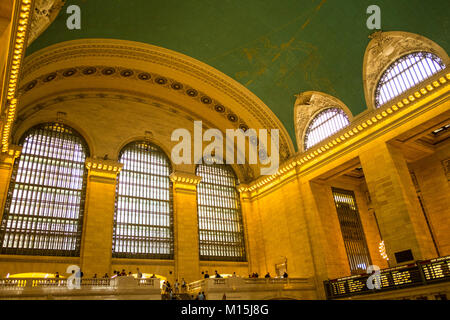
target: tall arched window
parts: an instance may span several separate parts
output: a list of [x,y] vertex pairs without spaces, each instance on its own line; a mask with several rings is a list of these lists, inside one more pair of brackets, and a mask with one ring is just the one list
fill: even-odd
[[348,125],[350,123],[348,117],[344,111],[340,108],[327,108],[327,109],[320,111],[312,120],[306,130],[304,138],[304,149],[306,150],[319,143]]
[[445,65],[439,57],[431,53],[425,52],[414,52],[400,58],[390,65],[380,78],[375,93],[375,105],[378,109],[382,105],[405,92],[436,73],[446,68]]
[[200,259],[205,260],[228,261],[246,261],[243,224],[239,195],[237,189],[237,179],[233,170],[229,165],[221,164],[203,164],[197,166],[196,174],[202,178],[197,188],[197,196],[198,218]]
[[54,123],[46,123],[34,127],[27,131],[21,140],[23,146],[21,156],[15,162],[0,230],[0,254],[15,254],[73,256],[79,256],[83,219],[87,170],[85,166],[85,161],[89,151],[86,143],[82,137],[72,129],[62,124]]
[[173,207],[172,184],[169,177],[171,170],[170,162],[165,153],[157,146],[144,141],[139,141],[131,143],[124,147],[119,156],[119,162],[124,165],[118,176],[114,222],[113,243],[113,257],[128,258],[173,259]]

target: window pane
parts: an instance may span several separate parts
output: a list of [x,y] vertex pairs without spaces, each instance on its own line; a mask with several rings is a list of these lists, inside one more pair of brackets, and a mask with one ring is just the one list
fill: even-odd
[[371,262],[364,233],[356,203],[355,197],[353,191],[349,191],[340,189],[332,188],[333,195],[336,207],[341,230],[352,274],[358,274],[366,271]]
[[402,57],[389,66],[387,70],[383,74],[377,86],[375,94],[375,105],[377,108],[389,101],[405,92],[431,76],[436,73],[446,68],[442,60],[437,56],[431,53],[425,52],[416,52]]
[[46,255],[79,256],[85,196],[85,186],[87,171],[85,164],[88,148],[82,137],[72,129],[61,124],[49,123],[35,126],[25,134],[21,156],[15,163],[0,231],[0,254],[23,254]]
[[227,165],[215,164],[209,165],[199,165],[195,173],[202,178],[197,188],[200,258],[201,260],[234,261],[246,261],[243,226],[239,195],[236,189],[237,179],[231,167]]
[[173,259],[173,221],[172,198],[172,184],[169,177],[171,170],[169,161],[163,151],[156,146],[142,141],[128,144],[121,152],[119,160],[124,165],[118,177],[114,223],[113,252],[113,257],[133,258]]
[[304,146],[306,150],[317,144],[322,141],[331,136],[349,124],[349,121],[347,116],[343,110],[339,108],[329,108],[322,111],[314,117],[314,118],[310,123],[306,131],[304,141]]

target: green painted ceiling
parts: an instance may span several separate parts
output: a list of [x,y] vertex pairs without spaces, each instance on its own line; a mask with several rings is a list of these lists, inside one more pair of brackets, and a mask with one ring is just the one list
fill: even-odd
[[[373,31],[366,28],[366,8],[373,3],[381,7],[382,31],[406,31],[420,34],[436,42],[449,52],[449,24],[450,0],[340,0],[162,0],[100,0],[80,1],[68,0],[55,21],[27,50],[27,55],[49,45],[64,41],[85,38],[114,38],[143,42],[167,48],[188,55],[212,66],[243,84],[269,106],[286,127],[291,137],[295,141],[293,117],[294,94],[310,90],[322,91],[337,97],[345,103],[355,115],[365,110],[362,76],[362,65],[365,49],[369,41],[368,37]],[[67,15],[66,6],[77,3],[81,9],[81,30],[69,30],[66,26]]]

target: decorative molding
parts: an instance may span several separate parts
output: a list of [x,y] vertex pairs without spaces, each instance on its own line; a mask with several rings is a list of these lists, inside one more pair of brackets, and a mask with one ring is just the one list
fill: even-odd
[[[134,61],[140,63],[145,62],[155,64],[167,69],[183,74],[213,88],[233,101],[233,106],[224,106],[233,112],[227,116],[231,122],[239,122],[235,115],[250,114],[252,118],[246,119],[250,126],[255,126],[257,121],[262,128],[280,129],[280,159],[287,160],[295,151],[289,135],[283,125],[270,109],[257,97],[245,87],[236,81],[215,69],[197,60],[170,50],[147,44],[129,41],[112,39],[80,39],[56,44],[34,53],[25,59],[26,67],[22,74],[26,77],[31,74],[36,74],[37,69],[48,68],[52,64],[56,63],[76,61],[83,58],[108,58],[127,61],[127,66]],[[26,79],[27,84],[34,79]],[[158,85],[166,85],[163,80]],[[209,105],[207,98],[204,103]],[[216,99],[208,95],[212,100]]]
[[178,184],[193,185],[195,186],[199,184],[201,180],[201,177],[191,173],[185,172],[181,172],[177,171],[179,172],[174,172],[170,174],[170,179],[174,184]]
[[30,23],[30,32],[27,43],[28,46],[43,33],[56,18],[62,8],[65,4],[65,0],[35,0],[35,4],[33,12]]
[[10,168],[12,167],[16,158],[20,157],[22,146],[10,145],[7,151],[3,152],[2,150],[0,153],[0,167],[5,167],[6,165],[9,169]]
[[[205,93],[186,84],[176,80],[162,76],[152,72],[147,72],[142,70],[127,68],[119,66],[102,66],[96,65],[94,66],[75,66],[71,68],[60,69],[38,77],[21,86],[18,92],[20,96],[31,90],[58,81],[80,77],[87,77],[91,78],[95,77],[116,78],[133,81],[138,81],[147,84],[160,86],[169,90],[174,91],[189,97],[200,103],[204,106],[218,113],[230,122],[234,127],[239,128],[245,131],[250,127],[237,115],[229,108],[225,107],[223,103],[211,98]],[[134,85],[129,84],[130,88]]]
[[332,96],[325,93],[314,91],[308,91],[296,95],[297,98],[294,107],[294,122],[296,139],[298,150],[302,152],[304,151],[304,139],[306,131],[310,123],[318,113],[325,109],[333,107],[341,108],[346,114],[350,121],[354,118],[349,108],[340,100]]
[[99,175],[103,176],[106,174],[108,174],[115,178],[117,175],[121,170],[123,166],[124,165],[115,161],[93,158],[87,158],[85,163],[86,167],[89,171],[89,174]]
[[379,80],[387,68],[399,58],[410,53],[421,51],[430,52],[440,57],[447,66],[450,62],[449,57],[444,49],[434,42],[420,35],[411,33],[398,31],[386,32],[377,31],[368,37],[372,39],[367,46],[364,57],[363,68],[363,79],[365,99],[368,109],[376,109],[375,104],[375,91]]
[[352,123],[347,127],[338,132],[317,146],[312,148],[306,152],[299,153],[287,161],[281,164],[276,174],[261,177],[252,183],[247,187],[243,187],[241,191],[248,191],[253,192],[265,187],[274,187],[296,173],[299,167],[303,166],[339,146],[357,137],[364,131],[378,124],[382,124],[386,120],[403,110],[407,109],[410,104],[414,105],[435,90],[442,89],[443,92],[448,94],[450,87],[450,73],[443,71],[430,78],[406,93],[400,96],[390,105],[387,104],[378,109],[373,110],[364,117],[358,118],[358,121]]
[[[16,111],[18,103],[17,94],[17,86],[21,72],[22,61],[24,56],[29,31],[30,17],[34,4],[34,0],[23,0],[16,1],[15,10],[11,24],[11,31],[9,49],[7,57],[3,86],[3,96],[0,97],[1,103],[2,128],[1,137],[1,151],[5,153],[8,149],[12,126],[15,119]],[[6,118],[4,119],[4,113]]]

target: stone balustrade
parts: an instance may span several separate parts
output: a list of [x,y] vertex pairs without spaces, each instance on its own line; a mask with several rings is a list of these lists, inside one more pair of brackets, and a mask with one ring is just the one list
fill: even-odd
[[[112,279],[108,278],[100,278],[82,279],[78,287],[69,288],[68,283],[68,279],[58,278],[8,278],[0,279],[0,299],[101,299],[136,299],[157,300],[161,299],[160,279],[149,278],[145,279],[138,279],[131,277],[117,277]],[[71,283],[76,286],[76,282]]]
[[196,281],[189,284],[188,289],[189,294],[195,295],[200,292],[204,292],[208,300],[218,300],[223,299],[225,294],[226,299],[241,300],[255,300],[278,299],[317,299],[315,285],[313,279],[305,278],[249,278],[234,277],[230,278],[212,278]]

